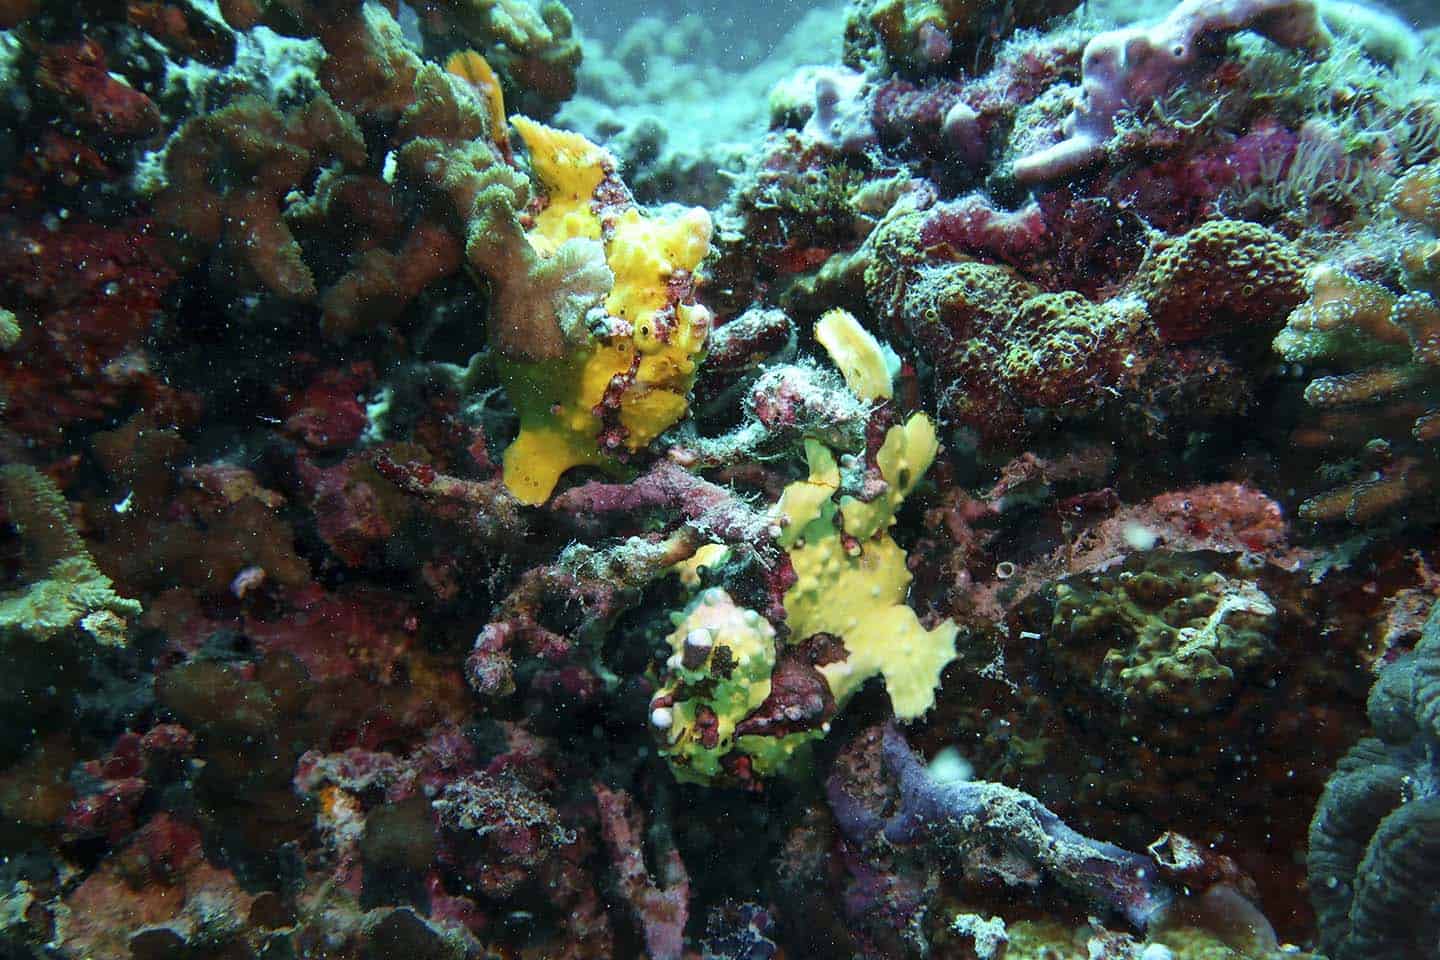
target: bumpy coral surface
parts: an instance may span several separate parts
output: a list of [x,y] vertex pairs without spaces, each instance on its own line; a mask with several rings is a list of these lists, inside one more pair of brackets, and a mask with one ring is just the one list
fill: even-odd
[[1307,278],[1307,300],[1294,311],[1275,341],[1275,349],[1290,362],[1336,367],[1339,371],[1313,380],[1305,388],[1305,402],[1332,415],[1321,428],[1330,435],[1315,443],[1332,447],[1353,425],[1370,432],[1367,452],[1377,468],[1301,504],[1301,515],[1320,521],[1346,520],[1358,524],[1377,520],[1430,485],[1427,448],[1440,433],[1440,410],[1430,405],[1429,396],[1440,355],[1440,304],[1435,300],[1437,234],[1440,230],[1440,161],[1407,170],[1394,184],[1389,202],[1398,216],[1424,231],[1407,236],[1384,271],[1394,287],[1358,277],[1331,264],[1318,265]]

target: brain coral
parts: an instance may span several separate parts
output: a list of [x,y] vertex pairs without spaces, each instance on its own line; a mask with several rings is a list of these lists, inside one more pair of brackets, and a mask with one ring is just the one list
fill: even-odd
[[1440,935],[1440,749],[1440,607],[1433,607],[1414,653],[1384,668],[1371,692],[1367,709],[1377,736],[1362,740],[1344,757],[1326,787],[1310,827],[1308,864],[1310,893],[1319,924],[1321,945],[1334,960],[1392,960],[1432,955]]

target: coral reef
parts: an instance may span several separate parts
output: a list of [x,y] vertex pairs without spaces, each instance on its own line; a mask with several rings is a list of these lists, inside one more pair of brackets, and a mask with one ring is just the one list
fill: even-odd
[[1111,280],[1112,295],[1098,302],[1077,289],[1048,290],[1025,276],[1045,273],[1040,258],[1056,229],[1042,210],[994,211],[975,196],[920,212],[902,211],[886,219],[867,239],[859,255],[867,262],[863,286],[872,311],[892,318],[898,336],[934,367],[940,413],[949,423],[975,431],[981,444],[1008,450],[1032,437],[1049,421],[1090,419],[1104,410],[1131,406],[1183,378],[1198,358],[1184,345],[1203,340],[1217,353],[1210,360],[1214,374],[1256,354],[1255,346],[1301,298],[1302,260],[1281,237],[1261,226],[1241,221],[1215,220],[1155,246],[1123,287]]
[[69,6],[8,0],[0,20],[0,711],[0,957],[57,960],[484,958],[712,960],[981,958],[1095,960],[1428,956],[1433,953],[1439,552],[1434,504],[1440,227],[1440,38],[1381,10],[1339,0],[1112,1],[850,0],[772,28],[765,5],[680,16],[544,0],[154,0]]
[[126,617],[137,617],[141,612],[141,603],[117,595],[110,578],[100,571],[70,521],[65,500],[50,480],[27,465],[10,465],[0,469],[0,486],[10,518],[28,545],[26,584],[21,592],[0,601],[0,632],[44,641],[64,631],[80,628],[101,644],[119,645],[125,643]]
[[1064,140],[1021,157],[1014,162],[1013,175],[1024,183],[1063,177],[1097,160],[1116,131],[1116,121],[1122,112],[1142,114],[1154,106],[1176,85],[1207,67],[1229,34],[1244,30],[1254,31],[1277,44],[1323,57],[1330,45],[1330,37],[1313,0],[1230,0],[1220,3],[1185,0],[1153,27],[1128,27],[1094,36],[1082,51],[1082,78],[1073,109],[1063,123]]
[[847,12],[845,61],[856,67],[871,65],[891,73],[918,74],[939,72],[952,65],[980,73],[987,65],[996,44],[1015,29],[1035,27],[1076,8],[1073,0],[1026,0],[994,9],[984,4],[953,0],[934,2],[927,0],[875,0],[856,4]]

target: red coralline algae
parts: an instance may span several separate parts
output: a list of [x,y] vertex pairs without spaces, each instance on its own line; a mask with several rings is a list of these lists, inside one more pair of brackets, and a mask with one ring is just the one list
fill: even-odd
[[104,49],[94,40],[86,38],[72,45],[47,47],[40,56],[36,76],[38,84],[60,101],[65,115],[86,133],[100,137],[130,140],[157,133],[162,125],[160,111],[149,98],[111,73]]
[[183,944],[191,935],[203,933],[203,940],[224,942],[239,939],[255,896],[242,890],[233,874],[201,861],[178,875],[172,884],[134,887],[113,868],[97,870],[64,899],[68,917],[57,929],[56,938],[65,949],[101,960],[128,960],[133,956],[132,945],[151,931],[167,931],[159,939],[172,939]]
[[321,371],[299,394],[284,396],[285,406],[291,411],[285,419],[285,428],[313,449],[322,451],[347,449],[354,446],[368,422],[362,402],[363,396],[374,381],[374,370],[369,363],[356,363],[346,368]]
[[1172,544],[1177,549],[1200,549],[1245,550],[1262,553],[1285,545],[1289,539],[1287,525],[1280,505],[1256,489],[1235,483],[1224,483],[1162,494],[1153,499],[1150,505],[1168,529],[1182,531],[1190,539]]
[[46,229],[35,223],[9,232],[0,243],[0,284],[9,305],[26,317],[19,349],[0,354],[8,402],[6,420],[11,429],[36,438],[53,438],[69,424],[112,417],[130,402],[163,407],[176,394],[151,367],[146,338],[163,314],[163,298],[177,277],[164,261],[150,221],[133,220],[109,226],[79,222]]
[[1221,48],[1215,39],[1247,29],[1258,32],[1280,45],[1324,56],[1332,40],[1311,0],[1228,0],[1219,4],[1188,0],[1177,5],[1163,21],[1152,27],[1130,27],[1099,34],[1086,45],[1082,61],[1082,83],[1076,102],[1062,129],[1063,139],[1052,146],[1026,155],[1015,162],[1013,174],[1024,183],[1064,177],[1096,162],[1101,156],[1122,112],[1144,112],[1187,77],[1211,65]]
[[213,67],[224,67],[233,63],[235,56],[235,39],[233,34],[194,7],[169,0],[131,0],[127,4],[127,20],[177,53]]
[[352,455],[340,464],[326,468],[318,467],[308,458],[298,459],[297,469],[310,496],[317,532],[340,561],[350,566],[362,566],[379,560],[386,542],[395,533],[397,524],[410,516],[409,504],[397,496],[395,489],[375,470],[368,456]]
[[247,620],[245,630],[261,650],[271,653],[286,652],[301,660],[312,678],[324,680],[360,675],[382,684],[393,681],[415,638],[405,627],[405,606],[382,594],[365,592],[349,595],[332,594],[313,585],[290,596],[291,614],[281,621],[270,622],[258,617]]
[[433,805],[447,843],[441,858],[466,874],[490,897],[511,896],[521,884],[529,882],[545,867],[554,867],[559,849],[576,842],[574,833],[561,824],[558,813],[514,771],[494,775],[482,772],[463,777],[448,785]]
[[596,784],[594,789],[604,838],[615,868],[616,882],[635,914],[643,930],[647,953],[654,960],[681,960],[684,942],[683,933],[688,915],[689,877],[678,852],[671,850],[661,859],[657,876],[652,876],[645,864],[641,836],[644,829],[643,819],[627,793]]

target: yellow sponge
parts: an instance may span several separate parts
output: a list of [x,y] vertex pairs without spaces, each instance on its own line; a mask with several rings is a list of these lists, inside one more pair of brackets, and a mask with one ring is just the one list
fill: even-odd
[[[692,274],[708,251],[711,232],[710,216],[699,207],[672,217],[649,217],[636,209],[613,176],[614,162],[607,152],[577,134],[556,130],[522,117],[511,120],[529,150],[533,170],[549,201],[525,236],[538,255],[556,258],[574,247],[573,240],[603,242],[605,263],[615,278],[603,305],[610,320],[564,357],[531,362],[500,359],[498,366],[508,395],[519,416],[521,431],[504,455],[504,481],[520,501],[535,505],[546,500],[565,471],[582,464],[613,468],[618,450],[639,451],[686,414],[690,391],[712,327],[710,311],[694,301],[690,283],[674,283],[680,273]],[[604,204],[598,195],[606,184]]]
[[826,312],[815,325],[815,336],[840,370],[850,390],[863,400],[890,399],[893,394],[892,379],[884,352],[874,337],[846,310],[838,308]]
[[927,631],[905,601],[911,579],[904,552],[885,531],[902,501],[928,470],[938,448],[932,421],[918,413],[901,426],[892,427],[876,459],[888,485],[887,492],[869,504],[847,497],[838,508],[833,499],[839,485],[839,474],[830,451],[812,441],[807,446],[811,476],[788,485],[775,512],[787,522],[780,542],[787,547],[797,580],[783,599],[793,639],[802,640],[820,632],[840,637],[847,652],[847,659],[820,667],[838,704],[842,704],[870,677],[883,675],[897,718],[917,718],[932,706],[942,670],[953,658],[958,628],[949,621]]
[[736,726],[766,700],[772,689],[771,677],[776,661],[775,632],[770,623],[754,611],[737,606],[727,592],[717,587],[703,591],[684,614],[675,618],[675,630],[667,637],[673,652],[669,662],[670,681],[656,693],[651,718],[652,725],[660,730],[666,745],[662,749],[678,779],[685,782],[711,783],[721,772],[721,760],[734,751],[749,756],[754,771],[763,776],[777,772],[802,744],[818,736],[818,732],[803,732],[779,737],[735,736]]

